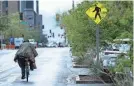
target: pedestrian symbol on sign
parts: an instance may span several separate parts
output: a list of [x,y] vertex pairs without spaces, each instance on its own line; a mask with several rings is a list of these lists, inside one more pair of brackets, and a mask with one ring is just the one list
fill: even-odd
[[100,3],[98,2],[94,4],[86,11],[86,14],[97,24],[99,24],[102,19],[106,16],[107,12],[107,9]]
[[101,21],[101,14],[100,16],[101,8],[99,6],[98,8],[96,4],[95,7],[95,8],[93,12],[95,12],[96,10],[95,18],[96,20],[98,14],[99,17]]

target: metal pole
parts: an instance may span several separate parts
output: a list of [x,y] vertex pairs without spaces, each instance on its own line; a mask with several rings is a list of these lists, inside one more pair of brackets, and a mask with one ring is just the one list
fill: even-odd
[[1,48],[2,50],[2,45],[3,41],[2,30],[1,32]]
[[99,26],[97,24],[96,33],[96,48],[97,60],[97,66],[99,67],[100,66],[99,55],[99,40],[100,42],[99,37]]

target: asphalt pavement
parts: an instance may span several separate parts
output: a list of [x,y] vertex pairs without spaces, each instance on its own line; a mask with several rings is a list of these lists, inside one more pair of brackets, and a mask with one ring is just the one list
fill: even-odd
[[30,71],[30,73],[29,82],[26,82],[26,80],[21,80],[20,67],[19,69],[18,64],[13,61],[13,59],[17,50],[13,50],[12,53],[6,54],[7,55],[2,55],[0,59],[0,86],[107,86],[109,85],[97,84],[77,84],[75,82],[75,77],[80,74],[89,74],[92,72],[87,68],[77,68],[77,69],[72,67],[72,61],[69,52],[69,48],[40,48],[36,51],[40,54],[36,58],[37,69],[33,71]]

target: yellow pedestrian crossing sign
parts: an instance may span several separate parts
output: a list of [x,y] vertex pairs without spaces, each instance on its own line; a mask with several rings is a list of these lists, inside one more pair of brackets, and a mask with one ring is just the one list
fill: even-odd
[[107,13],[107,9],[103,6],[104,5],[98,2],[94,4],[93,5],[93,6],[89,8],[86,12],[87,15],[97,24],[99,24],[104,17],[105,17]]

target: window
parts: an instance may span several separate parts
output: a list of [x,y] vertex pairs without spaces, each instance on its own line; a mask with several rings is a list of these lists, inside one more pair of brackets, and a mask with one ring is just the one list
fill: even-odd
[[27,15],[27,19],[29,20],[33,19],[33,16],[29,15]]
[[32,8],[32,10],[34,6],[32,5],[34,5],[33,1],[26,1],[26,8]]

